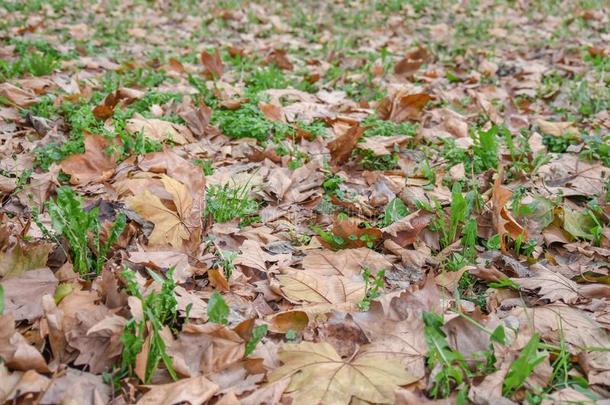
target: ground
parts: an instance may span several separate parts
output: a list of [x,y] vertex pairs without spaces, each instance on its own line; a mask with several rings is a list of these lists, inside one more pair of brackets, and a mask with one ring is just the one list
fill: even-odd
[[452,403],[590,403],[610,396],[610,222],[609,5],[602,0],[560,1],[297,1],[267,2],[0,0],[0,401],[15,403],[267,404]]

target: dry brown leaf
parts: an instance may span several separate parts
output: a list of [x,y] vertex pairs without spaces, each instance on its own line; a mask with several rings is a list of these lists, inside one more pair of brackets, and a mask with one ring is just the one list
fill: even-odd
[[494,183],[492,194],[493,217],[492,215],[493,225],[498,235],[499,233],[501,244],[501,248],[503,252],[507,252],[507,236],[515,240],[520,236],[527,240],[527,231],[514,219],[512,215],[505,207],[506,204],[512,195],[512,192],[503,186],[502,185],[502,170],[500,170]]
[[268,103],[260,102],[259,107],[264,116],[270,121],[282,123],[285,122],[285,118],[281,106],[276,105],[272,103]]
[[25,372],[16,371],[14,372],[9,372],[4,364],[0,364],[0,403],[7,403],[11,401],[19,402],[18,397],[32,393],[34,394],[45,391],[51,380],[33,370],[29,370]]
[[30,91],[26,91],[6,82],[0,84],[0,96],[5,98],[11,103],[18,107],[27,107],[38,102],[38,99],[34,93]]
[[79,355],[74,362],[75,365],[88,365],[90,371],[97,374],[107,371],[111,368],[117,358],[121,354],[122,348],[122,344],[120,341],[124,326],[127,320],[120,316],[114,315],[105,307],[100,305],[93,311],[82,311],[76,314],[76,323],[72,329],[66,331],[65,336],[69,345],[79,351]]
[[110,386],[104,383],[102,377],[86,372],[68,367],[65,374],[52,380],[47,390],[39,403],[43,405],[64,404],[77,403],[81,405],[97,405],[106,403],[110,400],[111,392]]
[[16,277],[5,277],[0,284],[4,289],[5,312],[9,314],[16,320],[26,320],[31,321],[43,316],[42,297],[47,294],[53,295],[58,284],[58,281],[52,271],[48,267],[39,269],[27,271]]
[[183,329],[176,340],[168,348],[168,352],[172,358],[175,370],[182,375],[191,377],[220,371],[243,358],[245,353],[245,341],[238,333],[224,325],[211,323],[201,325],[187,324]]
[[146,190],[142,193],[127,199],[127,204],[135,211],[145,219],[154,223],[155,227],[149,238],[149,245],[170,245],[176,248],[182,248],[184,241],[190,237],[190,231],[188,225],[192,207],[193,199],[188,189],[180,182],[166,175],[162,175],[161,180],[167,192],[171,194],[176,210],[171,209],[164,205],[160,198]]
[[203,137],[210,122],[211,117],[212,113],[212,109],[208,107],[202,103],[198,109],[192,108],[182,111],[179,115],[186,123],[187,126],[195,136],[195,137],[199,138]]
[[311,304],[333,304],[356,303],[360,301],[365,295],[365,285],[361,276],[346,277],[333,275],[329,276],[323,276],[315,273],[311,274],[305,271],[290,271],[286,270],[284,274],[276,276],[279,282],[282,293],[290,300],[294,302],[305,302]]
[[391,98],[385,98],[379,103],[378,112],[382,118],[398,123],[408,120],[416,121],[419,120],[422,111],[426,105],[431,99],[431,96],[426,93],[411,93],[407,91],[399,91]]
[[391,236],[393,241],[394,241],[403,247],[412,244],[417,240],[418,236],[427,226],[435,215],[423,210],[418,210],[404,217],[390,225],[382,229],[383,232]]
[[[354,248],[369,247],[382,238],[382,231],[378,228],[362,226],[359,222],[353,219],[343,219],[335,218],[332,229],[332,234],[337,237],[341,238],[343,241],[339,247],[342,248]],[[335,249],[338,247],[335,244],[325,240],[322,237],[318,236],[318,241],[325,247],[329,249]]]
[[146,118],[136,113],[133,118],[129,119],[126,124],[126,131],[133,133],[141,133],[146,137],[160,142],[169,141],[181,145],[194,141],[193,137],[188,128],[183,125],[170,122],[159,119],[150,118]]
[[536,291],[540,298],[555,302],[560,300],[568,304],[574,304],[579,298],[579,289],[577,284],[573,281],[556,272],[550,270],[544,266],[539,264],[533,264],[530,268],[534,273],[532,277],[524,278],[511,278],[522,288],[531,291]]
[[299,344],[285,344],[278,350],[278,357],[285,365],[273,371],[269,377],[271,384],[291,375],[291,382],[285,391],[293,396],[293,405],[327,403],[348,405],[353,398],[374,403],[391,403],[394,399],[394,390],[400,386],[408,383],[412,380],[409,375],[404,369],[401,363],[394,358],[377,353],[372,354],[362,350],[353,359],[343,360],[331,345],[323,342],[319,343],[304,342]]
[[30,270],[42,268],[46,266],[49,253],[51,253],[52,245],[47,243],[29,242],[18,239],[10,249],[0,253],[0,277],[8,277],[20,275]]
[[[606,350],[610,345],[610,338],[607,332],[591,315],[579,309],[562,304],[556,303],[540,307],[528,308],[516,308],[509,313],[518,319],[519,323],[540,334],[542,340],[548,343],[558,345],[565,341],[567,350],[574,355],[579,355],[579,362],[585,371],[589,384],[602,384],[606,385],[610,383],[610,353]],[[522,344],[527,343],[528,335],[524,333]]]
[[417,48],[410,51],[406,54],[404,58],[397,62],[394,68],[394,73],[398,75],[408,77],[412,76],[418,70],[421,65],[427,61],[428,57],[428,53],[425,48],[421,46]]
[[575,125],[571,122],[553,122],[540,119],[535,122],[540,128],[543,133],[552,135],[557,137],[561,137],[565,134],[578,134],[578,130]]
[[107,153],[107,149],[110,144],[108,140],[103,136],[86,134],[84,140],[85,148],[85,152],[81,154],[72,155],[62,161],[59,165],[63,171],[71,176],[70,181],[71,185],[84,185],[106,181],[113,176],[116,165],[116,161],[115,157]]
[[205,403],[218,391],[219,387],[215,384],[203,376],[198,376],[181,380],[173,383],[151,386],[148,392],[138,400],[137,404],[142,405],[154,405],[161,404],[170,405],[186,403],[193,405],[201,405]]
[[8,367],[14,370],[26,371],[30,370],[34,370],[41,373],[48,373],[49,369],[45,360],[39,351],[28,342],[15,328],[15,324],[14,319],[8,314],[0,315],[0,356]]
[[327,144],[327,146],[330,152],[333,163],[337,164],[337,165],[345,163],[349,158],[353,150],[356,146],[359,140],[364,134],[365,129],[357,124],[352,126],[343,134]]
[[391,268],[392,264],[381,254],[371,249],[363,247],[356,249],[343,249],[336,252],[328,250],[309,251],[303,261],[302,266],[310,274],[314,272],[321,275],[335,275],[348,276],[360,275],[364,267],[368,268],[375,275],[378,271]]
[[224,66],[220,54],[219,49],[216,49],[213,55],[205,51],[200,54],[200,59],[202,63],[206,69],[206,73],[208,76],[212,76],[219,79],[222,75]]
[[388,155],[394,153],[395,146],[400,145],[410,140],[411,138],[407,136],[401,135],[396,135],[394,136],[383,136],[365,137],[357,146],[358,149],[364,149],[372,151],[375,156],[381,156]]

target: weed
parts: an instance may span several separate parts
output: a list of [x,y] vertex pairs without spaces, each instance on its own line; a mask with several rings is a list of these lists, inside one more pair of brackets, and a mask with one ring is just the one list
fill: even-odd
[[581,157],[590,161],[595,160],[601,161],[606,167],[610,167],[610,135],[585,135],[583,138],[585,142],[586,147],[581,153]]
[[210,298],[208,302],[207,311],[209,321],[214,323],[223,324],[228,324],[228,317],[230,310],[223,298],[218,292],[214,291]]
[[340,192],[340,186],[343,182],[343,178],[339,176],[334,174],[328,173],[325,177],[322,186],[325,192],[331,195],[338,195]]
[[370,305],[373,300],[379,297],[384,287],[384,280],[385,270],[381,270],[375,275],[372,274],[369,269],[365,267],[363,270],[363,278],[365,282],[365,295],[362,299],[357,305],[361,311],[367,311],[370,309]]
[[268,121],[254,103],[246,103],[236,110],[215,110],[212,116],[212,123],[217,124],[222,133],[232,138],[254,138],[260,141],[265,141],[269,136],[273,127],[272,123]]
[[274,65],[272,65],[254,70],[246,80],[247,89],[246,93],[250,95],[255,95],[262,91],[270,89],[277,89],[286,88],[289,83],[281,69]]
[[453,388],[462,384],[467,377],[468,366],[466,360],[462,354],[452,349],[449,345],[446,334],[442,331],[443,319],[440,315],[430,312],[423,312],[424,328],[424,335],[428,349],[427,360],[428,367],[435,369],[436,373],[432,378],[432,383],[428,394],[433,398],[446,398],[451,392]]
[[193,163],[200,167],[206,176],[211,176],[214,172],[213,161],[210,159],[195,159],[194,158]]
[[246,344],[245,351],[245,356],[249,355],[253,352],[257,345],[263,338],[266,335],[268,328],[266,324],[256,326],[253,330],[250,338]]
[[258,207],[258,203],[254,200],[250,199],[249,195],[251,190],[248,184],[232,187],[227,183],[222,186],[218,185],[213,185],[208,188],[206,194],[206,214],[211,215],[214,221],[218,223],[222,223],[230,221],[236,218],[243,218],[256,214]]
[[127,269],[121,273],[126,282],[126,289],[128,294],[140,300],[142,304],[143,319],[137,320],[133,318],[126,323],[121,339],[123,347],[120,372],[120,376],[135,375],[136,357],[144,349],[144,345],[148,339],[148,354],[143,383],[149,383],[162,360],[171,377],[175,380],[179,378],[173,368],[172,361],[166,350],[166,346],[161,334],[162,329],[167,325],[173,325],[177,318],[177,302],[174,291],[176,285],[172,278],[172,269],[167,274],[167,278],[163,279],[155,273],[149,272],[152,277],[161,285],[161,290],[157,292],[152,292],[145,297],[141,294],[133,271]]
[[540,337],[536,332],[521,351],[517,359],[512,363],[504,380],[502,392],[504,396],[509,397],[518,389],[522,386],[528,376],[533,372],[537,365],[544,361],[547,357],[548,353],[544,351],[539,351],[540,341]]
[[[76,195],[70,187],[60,187],[57,192],[57,200],[46,202],[45,206],[50,216],[55,233],[66,238],[69,244],[72,261],[75,269],[80,275],[100,274],[111,246],[117,241],[125,226],[126,220],[124,214],[119,215],[108,231],[105,243],[101,242],[102,227],[98,217],[99,213],[99,207],[95,207],[86,212],[83,208],[82,199]],[[34,219],[39,227],[48,236],[52,235],[38,219],[38,213],[33,211]]]
[[499,234],[494,234],[488,239],[486,243],[486,247],[491,250],[499,250],[501,246],[501,238]]
[[214,263],[217,267],[221,268],[226,279],[229,280],[232,274],[235,269],[234,260],[238,256],[237,252],[229,251],[225,251],[218,249],[216,252],[216,256],[217,258]]
[[453,243],[458,235],[458,230],[463,223],[464,225],[469,212],[468,203],[461,191],[461,184],[457,182],[452,186],[451,203],[448,216],[441,208],[439,204],[434,211],[438,214],[431,224],[431,230],[440,232],[441,234],[440,243],[443,248],[448,246]]
[[[496,169],[498,162],[498,145],[496,137],[498,130],[497,126],[493,125],[490,129],[486,131],[480,130],[474,134],[473,158],[472,167],[475,173],[480,173],[489,169]],[[468,173],[470,170],[466,169]]]
[[395,169],[398,164],[398,154],[396,153],[385,155],[380,156],[376,155],[373,151],[366,149],[355,149],[354,153],[360,157],[360,163],[364,169],[369,170],[378,170],[382,171]]
[[401,219],[409,214],[409,211],[407,207],[401,199],[396,197],[388,203],[385,208],[383,217],[381,223],[381,227],[386,227]]

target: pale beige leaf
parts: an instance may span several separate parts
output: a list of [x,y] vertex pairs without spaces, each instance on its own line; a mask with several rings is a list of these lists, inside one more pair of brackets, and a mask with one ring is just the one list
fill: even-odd
[[296,271],[276,276],[280,283],[281,289],[288,299],[296,302],[303,301],[308,303],[325,304],[336,304],[349,302],[356,303],[360,301],[365,295],[365,283],[361,277],[327,276],[312,275],[304,271]]
[[206,403],[218,390],[218,386],[203,376],[200,376],[181,380],[173,383],[152,386],[150,390],[136,403],[140,405],[151,405],[164,404],[169,405],[185,403],[192,405],[200,405]]
[[568,304],[575,303],[579,297],[577,284],[573,281],[558,273],[550,270],[544,266],[539,264],[534,264],[530,268],[534,273],[532,277],[522,278],[510,278],[514,281],[522,288],[527,290],[536,292],[542,299],[546,299],[551,302],[555,302],[560,300]]
[[188,143],[190,138],[192,137],[188,128],[183,125],[170,122],[158,119],[145,118],[138,114],[136,114],[133,118],[127,121],[126,130],[133,133],[137,133],[141,132],[146,137],[161,142],[168,140],[181,145]]
[[294,405],[322,403],[334,405],[347,404],[354,398],[373,403],[393,403],[395,389],[410,382],[410,377],[399,360],[377,353],[373,354],[362,351],[352,359],[347,361],[342,359],[331,345],[323,342],[319,343],[304,342],[299,344],[285,344],[279,348],[278,357],[285,365],[273,371],[268,379],[272,383],[290,375],[292,380],[285,392],[291,393]]
[[369,269],[374,274],[381,270],[390,269],[392,265],[385,256],[371,249],[363,247],[355,249],[345,249],[337,251],[323,250],[309,251],[303,260],[303,268],[309,273],[314,272],[321,275],[335,275],[348,276],[360,275],[365,267]]
[[42,268],[28,271],[16,277],[4,278],[1,284],[4,289],[4,297],[6,309],[6,313],[11,314],[15,320],[33,320],[43,315],[42,298],[45,294],[53,294],[58,284],[58,281],[52,271],[48,268]]

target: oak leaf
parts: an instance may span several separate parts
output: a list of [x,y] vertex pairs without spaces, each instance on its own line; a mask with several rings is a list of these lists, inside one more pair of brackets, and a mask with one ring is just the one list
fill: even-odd
[[323,342],[319,343],[304,342],[299,344],[284,344],[278,351],[278,357],[285,364],[273,371],[269,377],[271,383],[290,376],[291,381],[285,392],[292,393],[293,405],[308,404],[349,404],[353,397],[373,403],[394,403],[394,389],[411,382],[410,376],[405,370],[400,361],[381,354],[373,354],[362,351],[351,359],[347,360],[342,359],[331,345]]

